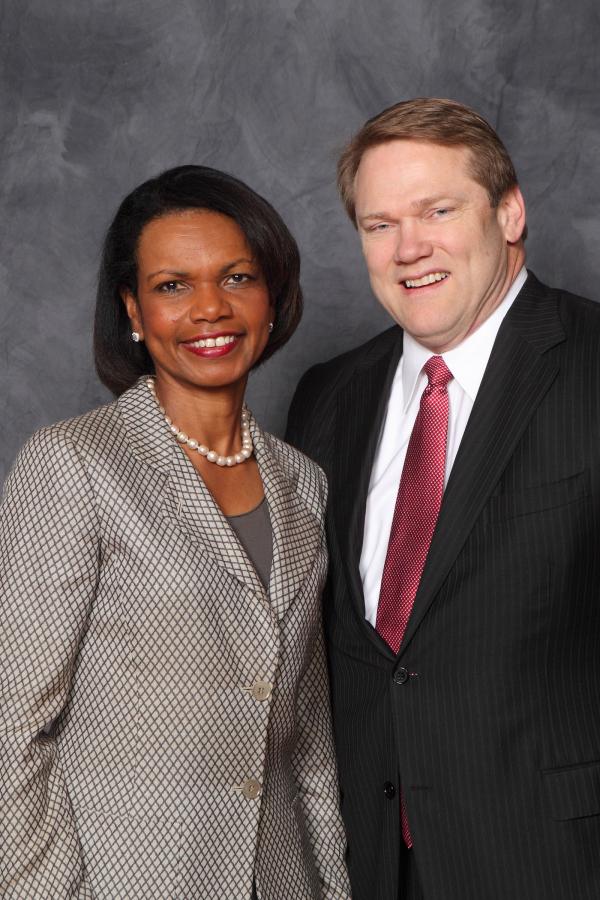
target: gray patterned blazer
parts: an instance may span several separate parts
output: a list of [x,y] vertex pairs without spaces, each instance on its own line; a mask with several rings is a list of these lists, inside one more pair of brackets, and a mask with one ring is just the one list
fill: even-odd
[[268,593],[192,465],[173,440],[145,385],[140,382],[114,403],[36,433],[22,451],[7,482],[0,517],[0,773],[1,779],[0,896],[12,898],[181,898],[250,898],[254,876],[260,900],[349,897],[332,741],[320,613],[320,594],[326,570],[323,525],[326,486],[321,470],[298,452],[250,423],[272,523],[275,550]]

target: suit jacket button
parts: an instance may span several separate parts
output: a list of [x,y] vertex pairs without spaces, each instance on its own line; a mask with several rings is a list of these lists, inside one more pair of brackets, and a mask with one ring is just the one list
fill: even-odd
[[386,780],[383,787],[384,795],[388,800],[392,800],[396,794],[396,790],[394,784]]
[[405,684],[409,678],[409,674],[408,669],[403,667],[399,667],[393,674],[393,681],[397,684]]

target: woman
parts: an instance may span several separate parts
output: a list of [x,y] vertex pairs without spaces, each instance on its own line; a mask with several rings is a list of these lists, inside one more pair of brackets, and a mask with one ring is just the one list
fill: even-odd
[[119,397],[114,403],[38,432],[25,446],[7,482],[0,520],[2,630],[0,640],[2,804],[7,823],[0,852],[0,894],[11,898],[250,898],[254,890],[260,900],[349,896],[337,792],[319,608],[326,564],[322,529],[326,487],[321,471],[298,452],[262,431],[242,402],[249,372],[288,340],[300,317],[299,261],[295,242],[271,206],[235,178],[205,167],[188,166],[168,171],[131,192],[108,231],[101,267],[96,311],[95,356],[100,379]]

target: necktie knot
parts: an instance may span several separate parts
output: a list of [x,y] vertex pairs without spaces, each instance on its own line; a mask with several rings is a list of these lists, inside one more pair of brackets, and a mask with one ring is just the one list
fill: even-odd
[[430,389],[444,389],[451,380],[453,376],[441,356],[432,356],[423,367],[428,379]]

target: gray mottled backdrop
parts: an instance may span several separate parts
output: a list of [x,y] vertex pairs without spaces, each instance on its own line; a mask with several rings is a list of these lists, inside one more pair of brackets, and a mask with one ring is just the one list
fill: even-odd
[[109,399],[94,373],[90,342],[95,274],[103,232],[123,195],[147,177],[179,163],[205,163],[235,173],[273,202],[295,233],[302,251],[306,314],[292,343],[251,380],[250,403],[266,427],[281,433],[293,387],[305,367],[365,340],[388,323],[370,293],[354,231],[342,211],[333,185],[337,150],[365,119],[397,100],[420,95],[450,96],[473,105],[496,126],[513,156],[530,211],[529,265],[545,280],[600,299],[597,288],[600,227],[600,21],[596,0],[329,0],[0,0],[0,378],[1,390],[0,477],[11,462],[19,445],[38,425],[75,414]]

